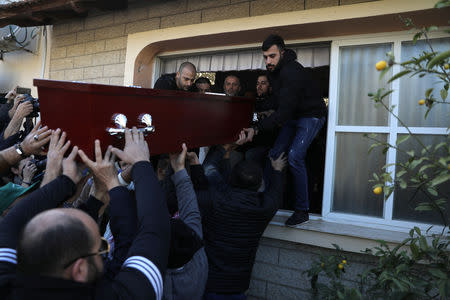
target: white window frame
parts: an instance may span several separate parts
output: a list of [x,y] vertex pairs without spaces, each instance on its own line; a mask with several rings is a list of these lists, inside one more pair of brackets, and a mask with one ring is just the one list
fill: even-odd
[[[389,126],[351,126],[337,125],[337,110],[339,63],[339,47],[350,46],[393,43],[393,52],[397,61],[402,61],[401,55],[401,43],[412,39],[413,33],[409,32],[393,32],[389,33],[368,34],[338,37],[328,37],[313,39],[286,40],[286,45],[327,42],[331,41],[330,56],[329,103],[326,154],[325,161],[324,189],[322,201],[322,215],[313,215],[309,217],[313,220],[320,220],[385,230],[405,232],[416,226],[423,230],[428,230],[431,224],[394,220],[392,219],[394,191],[384,203],[383,212],[383,217],[373,217],[347,213],[331,212],[334,188],[334,178],[336,134],[341,132],[356,133],[373,133],[388,134],[388,143],[395,144],[398,135],[407,133],[406,128],[398,127],[396,118],[389,114],[388,121]],[[181,56],[192,54],[209,53],[219,51],[254,49],[260,47],[260,43],[243,45],[162,52],[155,59],[153,71],[152,86],[161,73],[161,58],[169,56]],[[414,134],[448,135],[447,128],[425,127],[409,127]],[[398,114],[399,88],[399,80],[392,82],[391,87],[394,91],[391,95],[391,105],[395,105],[394,113]],[[396,162],[396,153],[394,149],[389,149],[386,156],[386,164]],[[449,36],[442,32],[434,32],[428,36],[435,39]],[[277,216],[287,217],[291,215],[290,211],[281,209],[277,212]],[[434,225],[430,232],[440,232],[443,226]],[[394,65],[392,74],[399,72],[400,66]],[[391,166],[388,170],[395,174],[395,166]]]
[[[408,133],[406,129],[398,125],[398,121],[390,113],[388,117],[388,126],[351,126],[337,125],[338,99],[339,59],[339,53],[340,47],[376,44],[384,44],[389,43],[393,45],[392,50],[397,61],[403,61],[408,58],[403,59],[401,56],[401,43],[407,41],[411,41],[412,37],[411,33],[402,32],[400,33],[387,33],[375,35],[369,35],[347,36],[340,39],[334,38],[331,45],[330,58],[329,110],[328,119],[324,185],[324,191],[322,205],[322,214],[321,219],[327,221],[365,226],[374,228],[404,231],[416,226],[424,230],[428,229],[432,224],[396,220],[392,220],[393,212],[395,190],[384,203],[383,212],[383,217],[373,217],[332,211],[333,196],[334,190],[334,176],[335,160],[336,138],[336,133],[372,133],[387,134],[389,143],[395,145],[398,134],[403,134]],[[412,133],[416,134],[439,135],[448,135],[447,128],[441,127],[409,127]],[[395,105],[394,112],[398,116],[399,92],[399,80],[392,82],[390,88],[395,91],[391,94],[391,101],[390,105]],[[389,148],[386,157],[386,164],[392,164],[396,162],[396,149]],[[430,38],[449,37],[441,32],[430,34]],[[400,70],[400,65],[394,65],[392,69],[392,74],[397,74]],[[438,232],[442,231],[442,226],[434,225],[431,231]],[[395,174],[395,165],[392,165],[386,170]]]

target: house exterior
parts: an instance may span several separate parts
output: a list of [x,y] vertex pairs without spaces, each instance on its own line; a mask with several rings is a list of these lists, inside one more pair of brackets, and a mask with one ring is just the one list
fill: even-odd
[[[448,26],[449,9],[433,9],[434,0],[214,0],[173,0],[169,1],[128,1],[128,9],[112,11],[91,10],[84,16],[59,21],[48,27],[47,56],[43,59],[43,50],[34,58],[45,66],[44,78],[116,85],[135,85],[150,88],[161,73],[173,72],[184,59],[194,61],[202,72],[263,68],[262,59],[258,55],[261,42],[269,33],[277,33],[284,37],[287,45],[296,48],[300,62],[312,67],[329,65],[328,99],[329,107],[323,193],[321,213],[313,215],[310,222],[298,228],[289,228],[282,225],[291,212],[281,209],[267,229],[259,246],[248,299],[302,299],[310,297],[308,277],[303,273],[320,254],[332,253],[333,243],[340,245],[347,252],[349,264],[344,280],[351,285],[357,285],[357,275],[374,259],[359,252],[376,245],[380,238],[393,245],[402,241],[411,227],[416,226],[426,229],[438,220],[435,214],[415,213],[410,191],[396,190],[385,202],[382,196],[372,194],[372,174],[388,163],[394,163],[404,158],[394,149],[389,149],[384,155],[379,149],[367,154],[372,142],[363,137],[363,133],[375,133],[381,140],[393,143],[407,131],[397,120],[381,108],[375,108],[367,95],[387,82],[379,82],[374,63],[386,58],[385,53],[391,50],[397,59],[402,61],[423,51],[426,46],[422,40],[416,45],[411,45],[412,34],[405,27],[399,16],[412,18],[417,26],[441,25]],[[390,95],[390,104],[416,135],[422,135],[427,143],[443,141],[448,138],[449,108],[432,112],[425,121],[416,101],[423,97],[426,88],[417,81],[403,79],[389,85],[395,92]],[[450,48],[450,40],[441,30],[431,33],[433,46],[440,50]],[[35,73],[21,81],[29,86]],[[392,75],[401,70],[395,65]],[[5,70],[0,61],[0,75]],[[436,224],[433,230],[439,231],[440,226]],[[6,54],[3,63],[9,61]],[[392,165],[389,170],[396,173]]]

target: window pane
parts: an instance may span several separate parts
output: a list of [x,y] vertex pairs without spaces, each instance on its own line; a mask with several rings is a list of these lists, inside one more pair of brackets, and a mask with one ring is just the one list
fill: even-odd
[[[450,126],[449,118],[450,110],[450,105],[439,105],[430,111],[426,119],[423,118],[428,107],[418,105],[418,101],[425,98],[425,91],[429,88],[434,88],[433,94],[436,99],[441,101],[440,92],[444,85],[436,76],[426,76],[420,79],[417,75],[411,78],[407,75],[400,79],[399,117],[407,126],[444,127]],[[431,52],[429,47],[425,41],[420,41],[413,45],[411,41],[402,43],[402,61],[406,61],[417,56],[424,51]],[[434,51],[447,51],[450,47],[450,38],[438,39],[430,40]]]
[[[370,147],[374,142],[358,133],[338,133],[336,140],[336,155],[334,187],[334,195],[332,209],[333,211],[380,217],[383,217],[383,203],[384,201],[382,196],[373,194],[372,189],[372,183],[368,182],[374,172],[379,172],[381,168],[386,162],[386,156],[382,154],[381,147],[374,148],[370,154],[367,153]],[[378,134],[377,139],[385,142],[388,136],[384,134]]]
[[[417,204],[428,200],[427,196],[422,192],[415,193],[416,189],[412,188],[403,189],[397,188],[395,189],[393,219],[415,221],[434,224],[442,224],[442,218],[438,212],[424,212],[414,211]],[[447,146],[449,142],[449,138],[445,136],[429,135],[418,135],[417,137],[421,140],[424,145],[436,145],[447,140]],[[413,150],[418,154],[423,148],[411,137],[400,145],[401,149],[408,151]],[[450,195],[450,185],[445,183],[438,186],[438,191],[443,195]],[[408,155],[398,150],[397,155],[397,163],[404,162],[408,159]],[[445,213],[448,219],[450,211],[450,204],[448,201]],[[401,178],[407,179],[406,174]],[[443,155],[443,151],[439,154],[437,155]]]
[[[375,65],[378,61],[386,59],[386,53],[392,50],[391,44],[376,44],[371,45],[340,47],[339,67],[338,102],[338,125],[345,125],[378,126],[386,126],[388,123],[388,114],[384,108],[375,108],[373,102],[368,96],[368,92],[376,92],[379,87],[383,87],[386,80],[382,81],[379,80],[379,72],[375,70]],[[389,74],[386,74],[384,78],[387,78]]]

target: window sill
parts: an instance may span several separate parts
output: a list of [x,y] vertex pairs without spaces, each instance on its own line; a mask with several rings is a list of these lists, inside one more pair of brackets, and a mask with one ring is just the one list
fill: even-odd
[[377,229],[361,226],[345,224],[323,220],[319,215],[310,215],[310,221],[297,227],[288,227],[283,224],[289,216],[290,212],[279,210],[264,232],[263,236],[269,238],[294,242],[321,247],[334,249],[333,244],[337,244],[345,251],[355,252],[359,253],[367,248],[372,248],[379,245],[378,240],[385,240],[390,247],[395,247],[409,236],[408,232],[402,232],[391,230],[381,229]]

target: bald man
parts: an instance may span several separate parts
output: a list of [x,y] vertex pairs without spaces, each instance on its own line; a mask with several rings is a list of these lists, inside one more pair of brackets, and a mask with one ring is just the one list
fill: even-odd
[[[133,131],[126,130],[124,151],[110,147],[102,158],[99,140],[95,144],[95,161],[91,161],[83,152],[75,147],[67,158],[63,160],[63,156],[68,147],[58,147],[65,142],[50,143],[49,152],[52,146],[60,149],[59,155],[63,173],[23,200],[0,222],[0,295],[8,299],[162,299],[162,277],[166,270],[170,232],[167,206],[161,189],[149,161],[148,147],[142,135],[134,127]],[[73,209],[53,209],[73,195],[80,177],[75,161],[77,153],[92,172],[100,186],[109,191],[110,199],[111,226],[117,247],[114,252],[113,260],[117,258],[118,253],[125,253],[121,267],[115,274],[104,273],[104,267],[101,255],[107,254],[109,250],[108,242],[101,238],[96,224],[92,218],[83,212]],[[135,200],[126,188],[119,185],[113,162],[115,158],[112,152],[123,161],[132,164],[132,178],[135,184]],[[138,233],[130,237],[131,245],[126,244],[127,232],[134,231]]]
[[161,76],[156,82],[154,86],[155,89],[170,90],[174,90],[191,91],[193,86],[196,75],[196,66],[189,62],[185,62],[180,65],[178,72],[174,75],[172,74],[166,74]]

